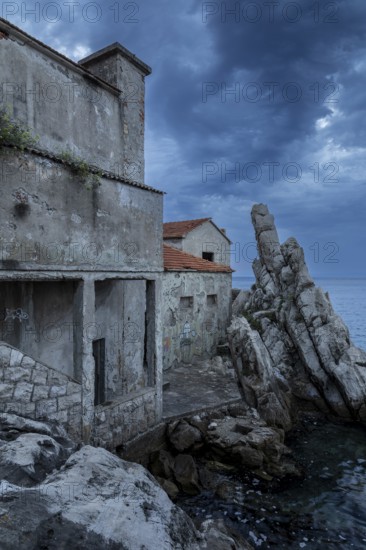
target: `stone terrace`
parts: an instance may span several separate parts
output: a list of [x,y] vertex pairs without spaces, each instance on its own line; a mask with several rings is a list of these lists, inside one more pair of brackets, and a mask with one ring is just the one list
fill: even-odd
[[196,364],[182,364],[178,367],[164,372],[163,409],[163,418],[168,419],[183,416],[189,413],[213,409],[228,404],[239,402],[243,400],[238,384],[235,372],[229,363],[222,362],[221,358],[217,357],[210,361],[203,361]]

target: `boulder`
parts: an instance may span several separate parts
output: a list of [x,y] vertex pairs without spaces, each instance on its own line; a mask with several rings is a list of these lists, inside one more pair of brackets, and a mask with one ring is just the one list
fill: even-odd
[[200,526],[205,536],[207,547],[210,550],[253,550],[253,547],[246,541],[243,538],[238,532],[234,532],[227,527],[221,519],[217,520],[208,519]]
[[178,495],[179,493],[179,490],[177,486],[173,481],[156,476],[155,477],[155,478],[164,490],[173,501]]
[[2,496],[1,509],[1,550],[27,550],[31,548],[77,548],[81,550],[129,550],[133,548],[169,548],[185,550],[197,550],[208,546],[186,514],[172,503],[168,496],[150,474],[140,465],[124,461],[104,449],[85,446],[71,456],[60,470],[51,474],[35,488],[26,488],[3,482],[0,488]]
[[176,456],[174,464],[174,475],[175,479],[181,488],[183,492],[191,495],[195,495],[200,493],[200,489],[198,472],[197,467],[194,460],[191,455],[184,454],[180,454]]
[[157,476],[166,479],[171,479],[173,474],[174,463],[174,459],[171,454],[167,451],[162,449],[154,452],[150,456],[150,462],[149,469],[156,478]]
[[199,429],[191,425],[184,420],[179,420],[181,421],[171,423],[169,424],[167,433],[170,442],[177,451],[180,452],[187,450],[191,448],[196,444],[199,444],[202,440],[202,435]]
[[13,414],[2,413],[0,417],[0,479],[19,485],[27,487],[34,485],[44,480],[49,473],[59,468],[76,449],[76,445],[68,436],[64,428],[56,423],[39,422]]
[[31,433],[20,434],[16,439],[5,444],[0,449],[0,479],[23,486],[32,486],[44,480],[49,473],[61,467],[71,453],[70,449],[65,449],[50,436]]

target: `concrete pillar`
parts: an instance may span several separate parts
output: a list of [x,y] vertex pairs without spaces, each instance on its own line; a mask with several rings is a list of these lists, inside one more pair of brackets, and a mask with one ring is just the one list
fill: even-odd
[[82,382],[82,431],[84,443],[89,443],[94,419],[94,388],[95,366],[92,350],[92,343],[93,325],[95,322],[95,288],[93,280],[85,279],[77,284],[74,303],[74,351],[75,371],[78,380]]
[[162,414],[162,387],[163,379],[162,350],[161,301],[161,277],[153,281],[151,280],[147,281],[146,292],[146,311],[147,321],[146,325],[147,335],[147,354],[148,376],[148,386],[155,386],[156,392],[156,422],[160,421]]

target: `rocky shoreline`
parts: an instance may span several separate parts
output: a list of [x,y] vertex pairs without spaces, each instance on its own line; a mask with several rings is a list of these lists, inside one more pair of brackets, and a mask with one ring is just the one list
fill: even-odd
[[[204,522],[198,529],[187,515],[171,501],[167,494],[143,466],[125,461],[106,450],[85,445],[79,448],[71,441],[62,427],[56,423],[38,422],[10,414],[0,414],[0,506],[1,546],[4,550],[54,549],[64,547],[81,549],[119,549],[144,548],[179,549],[196,550],[200,548],[215,549],[252,548],[243,540],[234,540],[223,523]],[[187,481],[185,474],[185,459],[176,461],[176,468],[181,468],[181,481],[185,490],[196,490],[194,479]]]
[[166,430],[166,445],[151,454],[148,466],[150,471],[173,499],[181,492],[194,495],[207,488],[212,489],[213,477],[209,472],[225,470],[250,472],[264,480],[289,476],[299,476],[300,473],[290,457],[291,451],[284,443],[285,431],[279,428],[270,427],[260,418],[255,409],[236,405],[223,410],[186,417],[169,423]]

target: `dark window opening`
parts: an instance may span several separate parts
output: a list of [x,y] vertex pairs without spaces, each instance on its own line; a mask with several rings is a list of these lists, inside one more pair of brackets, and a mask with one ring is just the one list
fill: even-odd
[[93,355],[95,362],[95,384],[94,405],[98,405],[105,402],[105,339],[104,338],[93,341]]
[[202,252],[202,258],[209,261],[213,262],[214,260],[214,253],[212,252]]
[[181,297],[180,300],[180,307],[183,309],[192,308],[193,306],[193,296],[189,296],[185,297]]
[[208,306],[212,306],[217,304],[217,295],[215,294],[211,294],[213,295],[207,295],[207,304]]

